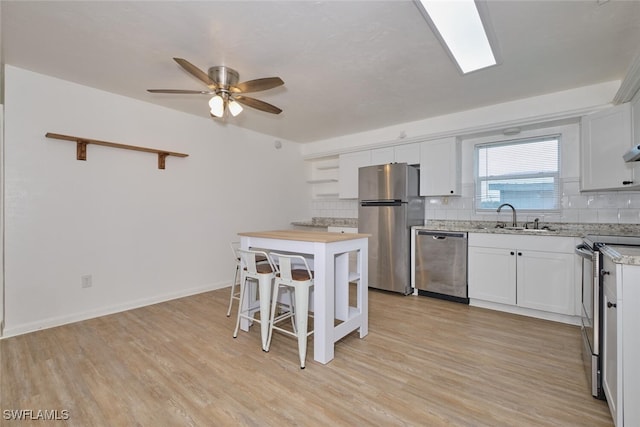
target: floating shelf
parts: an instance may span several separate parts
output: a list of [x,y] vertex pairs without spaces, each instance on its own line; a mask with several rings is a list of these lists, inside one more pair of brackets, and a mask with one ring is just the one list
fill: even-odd
[[334,170],[339,168],[339,166],[337,165],[332,165],[328,166],[319,166],[315,169],[320,170]]
[[86,161],[86,145],[91,144],[105,146],[115,148],[138,151],[153,153],[158,155],[158,169],[165,169],[165,160],[167,156],[186,157],[189,155],[187,154],[156,149],[123,144],[78,137],[53,133],[48,132],[45,136],[49,138],[72,141],[77,143],[77,160],[82,160]]
[[320,193],[316,194],[316,197],[338,197],[339,195],[339,193]]

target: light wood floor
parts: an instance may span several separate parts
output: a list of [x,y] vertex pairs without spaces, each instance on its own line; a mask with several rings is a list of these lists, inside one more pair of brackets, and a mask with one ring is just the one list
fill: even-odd
[[334,360],[326,366],[313,361],[312,338],[305,371],[298,368],[296,343],[289,337],[275,334],[270,353],[261,352],[258,325],[232,339],[234,319],[225,317],[228,290],[219,290],[122,313],[11,338],[0,341],[1,372],[0,409],[69,410],[69,421],[52,423],[42,421],[22,422],[0,419],[0,425],[143,426],[317,426],[613,426],[606,403],[590,397],[580,358],[580,330],[576,327],[507,314],[424,297],[405,296],[370,290],[370,333],[364,340],[355,332],[337,343]]

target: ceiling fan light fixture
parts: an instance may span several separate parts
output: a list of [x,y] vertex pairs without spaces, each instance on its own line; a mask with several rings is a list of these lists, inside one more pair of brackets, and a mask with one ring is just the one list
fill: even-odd
[[235,117],[243,111],[243,107],[236,101],[232,99],[231,99],[229,103],[228,104],[228,108],[233,117]]
[[210,99],[209,103],[210,109],[210,113],[216,117],[220,118],[223,117],[224,113],[224,102],[223,98],[219,95],[216,95]]
[[210,67],[207,74],[185,59],[174,57],[173,59],[187,72],[198,79],[207,86],[208,90],[157,89],[146,89],[150,93],[184,94],[213,95],[209,102],[210,111],[211,115],[217,118],[223,118],[227,109],[231,115],[235,117],[243,111],[243,105],[265,112],[273,114],[279,114],[283,111],[277,107],[263,101],[242,95],[246,93],[263,91],[283,85],[284,81],[278,77],[268,77],[251,80],[238,83],[239,75],[237,71],[225,66]]

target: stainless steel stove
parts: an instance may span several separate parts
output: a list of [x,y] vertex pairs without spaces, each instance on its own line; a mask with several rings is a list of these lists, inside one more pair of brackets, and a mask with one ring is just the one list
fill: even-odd
[[603,308],[601,302],[603,298],[602,280],[601,275],[602,255],[600,248],[605,245],[628,246],[640,246],[640,236],[600,235],[588,235],[583,238],[583,242],[576,247],[576,253],[582,258],[582,324],[583,346],[583,359],[587,376],[591,386],[591,392],[594,397],[604,400],[604,394],[602,388],[602,367],[601,363],[602,346]]

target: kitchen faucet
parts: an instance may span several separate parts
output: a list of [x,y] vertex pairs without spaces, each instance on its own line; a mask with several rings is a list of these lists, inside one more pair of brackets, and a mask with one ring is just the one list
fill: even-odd
[[500,205],[497,210],[498,213],[501,212],[501,209],[506,206],[512,209],[512,227],[517,227],[516,212],[516,210],[511,204],[505,203],[501,205]]

